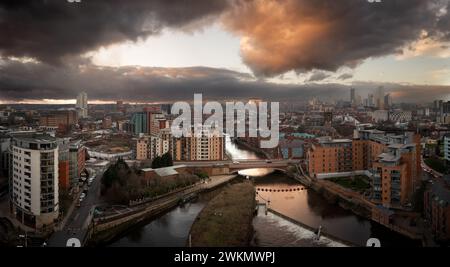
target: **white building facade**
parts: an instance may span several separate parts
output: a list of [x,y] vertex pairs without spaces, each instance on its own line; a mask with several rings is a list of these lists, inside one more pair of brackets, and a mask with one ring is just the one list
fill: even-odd
[[59,212],[58,169],[58,146],[55,138],[44,134],[33,134],[27,135],[13,136],[10,149],[11,151],[10,181],[11,189],[11,210],[18,221],[27,226],[37,229],[41,229],[53,224],[58,217]]

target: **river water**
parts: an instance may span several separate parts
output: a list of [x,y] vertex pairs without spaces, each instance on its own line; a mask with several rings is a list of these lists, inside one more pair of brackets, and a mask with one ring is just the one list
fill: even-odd
[[[254,219],[253,225],[255,230],[255,241],[257,246],[299,246],[320,247],[327,246],[336,247],[349,245],[365,246],[368,239],[372,237],[378,238],[383,246],[419,246],[420,244],[391,231],[384,227],[356,215],[339,207],[335,204],[331,204],[314,191],[304,188],[301,184],[281,173],[275,172],[271,169],[253,169],[239,172],[241,175],[254,177],[259,202],[270,200],[270,208],[292,220],[288,220],[273,213],[266,214],[261,207],[258,214]],[[196,203],[189,203],[182,207],[178,207],[158,218],[133,228],[110,244],[110,246],[143,246],[148,247],[155,246],[164,247],[185,246],[190,228],[197,215],[206,204],[208,200],[200,198]],[[241,148],[234,144],[228,137],[226,144],[227,153],[236,161],[247,159],[257,159],[258,157],[255,153]],[[321,226],[323,231],[332,237],[322,237],[318,241],[314,232],[301,225],[306,225],[315,229]]]

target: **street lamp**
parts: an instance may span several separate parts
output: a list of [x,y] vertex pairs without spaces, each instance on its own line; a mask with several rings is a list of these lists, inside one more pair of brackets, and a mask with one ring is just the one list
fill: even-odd
[[[25,231],[25,235],[22,235],[22,234],[18,236],[20,239],[24,239],[24,246],[27,247],[27,231]],[[22,247],[21,245],[20,247]]]

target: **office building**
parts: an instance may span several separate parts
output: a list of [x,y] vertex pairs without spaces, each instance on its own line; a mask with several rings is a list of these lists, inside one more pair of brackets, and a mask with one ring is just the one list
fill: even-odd
[[392,98],[390,93],[389,93],[385,95],[384,98],[384,108],[389,110],[391,108],[392,104]]
[[77,97],[76,106],[79,118],[87,118],[88,114],[88,100],[87,95],[85,92],[81,92]]
[[375,99],[373,94],[369,94],[368,97],[368,105],[366,106],[370,107],[374,107],[375,106],[375,102],[374,98]]
[[384,102],[384,87],[380,86],[376,91],[375,98],[375,104],[378,109],[385,109]]
[[350,102],[353,107],[355,104],[356,99],[356,95],[355,88],[351,88],[350,91]]
[[148,126],[147,115],[145,112],[139,112],[133,114],[130,122],[133,134],[136,135],[147,133]]

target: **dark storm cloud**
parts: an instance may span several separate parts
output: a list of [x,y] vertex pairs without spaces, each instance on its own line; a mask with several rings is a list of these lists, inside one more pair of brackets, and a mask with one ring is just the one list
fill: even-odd
[[[244,99],[259,97],[269,100],[284,101],[306,101],[314,97],[326,100],[344,99],[349,98],[349,86],[334,84],[309,84],[305,85],[287,84],[277,84],[254,79],[248,74],[222,69],[200,67],[182,68],[121,67],[117,68],[86,65],[79,67],[64,67],[41,63],[24,63],[12,60],[0,61],[0,92],[1,100],[13,101],[51,99],[74,99],[79,92],[86,91],[90,100],[116,100],[120,99],[128,101],[147,102],[186,100],[193,100],[193,93],[202,93],[205,100]],[[386,92],[391,92],[395,101],[411,102],[450,98],[450,86],[404,86],[396,84],[382,84],[364,83],[360,82],[352,84],[361,96],[366,97],[369,92],[373,93],[376,88],[381,85],[385,87]]]
[[311,82],[320,81],[324,80],[330,77],[331,75],[324,72],[318,71],[314,72],[313,72],[311,76],[307,79],[307,82]]
[[64,0],[5,0],[0,2],[0,50],[2,56],[33,57],[45,62],[60,63],[63,58],[69,61],[85,52],[94,50],[98,47],[157,34],[165,27],[181,29],[194,29],[205,24],[206,18],[220,20],[226,28],[242,37],[241,52],[244,62],[259,76],[271,76],[293,70],[300,72],[317,69],[334,71],[342,66],[354,67],[364,59],[396,53],[404,46],[418,39],[425,30],[432,37],[450,39],[450,13],[443,7],[450,5],[450,0],[393,0],[371,3],[366,0],[233,0],[84,0],[80,3],[70,3]]
[[450,14],[442,15],[443,7],[449,4],[449,0],[390,0],[379,3],[371,3],[366,0],[288,0],[282,1],[266,0],[238,1],[233,11],[228,14],[224,21],[228,29],[242,36],[241,51],[244,62],[258,75],[272,76],[292,70],[302,72],[314,69],[334,71],[343,66],[353,67],[370,57],[377,57],[397,53],[405,46],[420,38],[423,32],[427,32],[429,37],[437,41],[445,36],[450,36]]
[[[64,0],[5,0],[0,2],[0,100],[44,99],[63,99],[74,98],[77,93],[84,90],[89,93],[90,99],[107,100],[121,99],[136,101],[151,101],[191,99],[194,92],[199,92],[212,99],[228,98],[265,97],[274,99],[299,100],[314,96],[333,98],[340,98],[348,94],[346,86],[334,84],[283,85],[264,82],[264,76],[271,76],[294,70],[298,72],[313,70],[325,71],[315,73],[309,77],[311,82],[325,79],[328,71],[334,71],[343,66],[354,67],[365,59],[397,53],[403,47],[423,37],[424,30],[433,41],[450,40],[450,0],[384,0],[380,3],[370,3],[366,0],[194,0],[84,0],[80,3],[70,3]],[[259,78],[254,81],[250,75],[221,69],[205,68],[147,68],[125,67],[117,68],[93,66],[88,60],[79,57],[84,53],[107,45],[157,34],[165,27],[188,30],[204,26],[211,19],[220,21],[226,29],[242,37],[241,42],[241,54],[244,61]],[[393,84],[385,87],[406,101],[416,101],[415,96],[422,101],[448,97],[449,87],[408,87]],[[7,59],[11,57],[28,57],[37,59],[42,63],[24,62]],[[345,80],[352,77],[343,73],[338,79]],[[361,87],[378,87],[370,83]]]
[[337,79],[340,80],[347,80],[353,78],[353,74],[345,73],[343,74],[340,75],[340,77],[339,75]]
[[227,5],[227,1],[217,0],[198,0],[194,1],[178,0],[84,0],[80,3],[70,3],[65,0],[2,0],[0,4],[0,53],[5,56],[26,57],[33,57],[45,62],[60,63],[63,58],[69,56],[77,56],[82,53],[92,50],[100,46],[139,38],[159,33],[163,27],[186,27],[223,11]]
[[444,2],[448,2],[446,7],[441,9],[440,11],[445,12],[440,16],[439,16],[437,24],[437,29],[439,35],[439,32],[443,33],[444,37],[447,41],[450,41],[450,1],[444,0],[442,1]]

